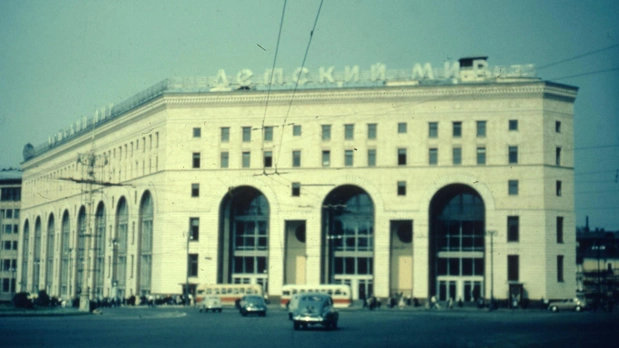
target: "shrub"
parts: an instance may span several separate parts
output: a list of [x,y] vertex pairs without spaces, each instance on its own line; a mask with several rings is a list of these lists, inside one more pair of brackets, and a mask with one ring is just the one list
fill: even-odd
[[38,294],[38,296],[36,300],[36,304],[39,306],[45,307],[49,306],[50,302],[50,298],[46,291],[44,290],[40,290]]

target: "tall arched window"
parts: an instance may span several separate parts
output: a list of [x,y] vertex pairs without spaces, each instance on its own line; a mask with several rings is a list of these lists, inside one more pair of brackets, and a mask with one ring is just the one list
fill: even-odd
[[126,284],[127,252],[128,232],[128,208],[126,199],[123,196],[118,203],[116,213],[116,237],[114,240],[114,270],[113,285],[117,291],[114,292],[118,298],[125,298]]
[[222,201],[221,209],[222,225],[220,229],[220,281],[226,283],[243,283],[260,284],[266,292],[268,284],[268,249],[269,227],[269,204],[265,196],[259,191],[252,187],[238,187]]
[[430,267],[429,296],[436,295],[441,302],[450,298],[456,301],[461,299],[466,302],[475,301],[484,294],[484,280],[485,210],[484,203],[479,194],[469,186],[458,184],[454,184],[445,187],[438,191],[432,199],[430,205],[430,242],[429,263]]
[[41,265],[44,260],[43,259],[41,244],[41,220],[38,216],[35,221],[35,228],[34,251],[33,286],[33,290],[36,294],[40,289],[40,271]]
[[29,220],[26,219],[23,230],[22,256],[21,275],[21,287],[22,291],[28,291],[28,277],[29,279],[28,269],[30,256],[29,247],[30,238],[29,235]]
[[95,249],[94,258],[95,262],[93,271],[95,284],[94,285],[94,295],[97,297],[103,297],[105,260],[106,242],[106,220],[104,204],[101,202],[97,208],[95,219],[96,230],[95,231]]
[[66,210],[63,215],[62,221],[61,234],[61,266],[59,274],[60,274],[60,290],[61,296],[65,299],[67,299],[72,295],[70,294],[71,290],[69,284],[70,284],[69,277],[70,273],[69,271],[71,255],[70,242],[70,225],[69,214]]
[[153,228],[153,201],[150,192],[146,191],[142,197],[142,201],[140,206],[139,239],[139,288],[141,296],[150,294],[151,288],[152,258]]
[[87,220],[86,209],[83,205],[79,210],[78,217],[77,249],[76,264],[76,291],[78,295],[87,289],[82,287],[84,286],[85,263],[85,253],[87,245]]
[[54,254],[55,232],[55,222],[54,215],[50,214],[48,221],[47,234],[46,259],[46,266],[45,287],[48,294],[53,295],[53,290],[52,288],[53,284],[54,262]]
[[374,235],[374,206],[371,198],[364,190],[356,186],[347,185],[336,188],[325,198],[322,209],[323,229],[322,236],[323,246],[322,279],[324,283],[333,284],[347,284],[351,286],[353,298],[363,298],[373,294],[373,271]]

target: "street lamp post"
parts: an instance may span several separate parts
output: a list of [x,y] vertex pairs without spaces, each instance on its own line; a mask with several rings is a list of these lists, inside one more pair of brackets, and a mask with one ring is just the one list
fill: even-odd
[[494,262],[493,257],[494,259],[493,244],[493,239],[497,232],[496,230],[488,230],[487,233],[490,237],[490,264],[491,268],[490,273],[490,310],[494,310]]
[[189,249],[189,245],[191,240],[193,239],[191,234],[191,230],[190,229],[187,235],[186,246],[186,262],[187,266],[186,273],[186,278],[184,295],[184,299],[185,305],[189,305],[189,297],[188,299],[189,291],[189,276],[190,270]]

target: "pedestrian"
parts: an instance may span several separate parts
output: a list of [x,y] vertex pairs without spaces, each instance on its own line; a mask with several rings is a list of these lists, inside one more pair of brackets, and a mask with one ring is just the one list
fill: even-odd
[[448,301],[448,309],[453,309],[453,302],[454,302],[452,297],[450,297]]
[[440,309],[440,305],[437,300],[435,295],[434,294],[431,298],[430,303],[431,301],[431,309]]

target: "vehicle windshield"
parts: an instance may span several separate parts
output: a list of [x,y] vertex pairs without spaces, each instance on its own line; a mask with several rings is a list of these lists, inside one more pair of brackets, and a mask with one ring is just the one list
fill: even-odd
[[299,298],[299,303],[298,307],[301,308],[307,308],[312,307],[316,309],[319,309],[323,307],[327,302],[325,297],[319,296],[303,296]]
[[263,301],[261,297],[256,296],[252,296],[250,297],[246,297],[245,300],[247,303],[256,304],[262,304]]

